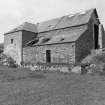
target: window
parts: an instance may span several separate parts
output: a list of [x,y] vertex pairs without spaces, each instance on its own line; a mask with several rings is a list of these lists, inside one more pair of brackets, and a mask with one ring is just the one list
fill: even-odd
[[13,39],[11,39],[11,44],[13,44]]

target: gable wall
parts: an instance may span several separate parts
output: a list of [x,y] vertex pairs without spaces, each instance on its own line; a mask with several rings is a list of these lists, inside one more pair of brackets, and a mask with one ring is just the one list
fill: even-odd
[[93,31],[89,29],[89,26],[88,29],[76,42],[76,62],[78,63],[79,62],[89,54],[91,53],[91,49],[93,49],[93,44],[94,46],[93,39],[93,35],[92,37]]
[[90,54],[92,49],[94,49],[94,29],[93,31],[94,27],[93,29],[94,24],[100,25],[99,24],[99,23],[96,19],[95,15],[93,13],[92,17],[87,25],[87,29],[85,33],[82,35],[80,37],[76,42],[76,51],[75,49],[76,53],[76,62],[78,63],[79,62],[88,55]]
[[[9,56],[10,56],[15,60],[16,60],[18,64],[20,63],[22,59],[21,60],[22,56],[22,52],[21,54],[22,50],[22,32],[20,31],[12,33],[5,35],[4,36],[4,53]],[[11,39],[13,39],[13,44],[11,44]]]

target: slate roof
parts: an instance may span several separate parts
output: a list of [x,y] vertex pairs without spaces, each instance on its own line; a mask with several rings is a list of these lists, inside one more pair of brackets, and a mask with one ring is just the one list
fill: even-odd
[[44,44],[49,44],[60,43],[69,42],[73,42],[77,40],[80,36],[81,35],[86,31],[85,29],[78,31],[72,33],[62,34],[59,36],[55,36],[51,38],[52,39],[47,42]]
[[74,14],[72,14],[60,17],[61,18],[57,18],[42,22],[35,24],[30,23],[26,22],[12,30],[6,33],[4,34],[6,34],[22,30],[30,31],[36,33],[38,33],[52,30],[56,29],[60,29],[62,28],[75,26],[88,23],[93,12],[95,12],[97,16],[97,14],[96,9],[92,9],[85,11]]
[[59,34],[59,31],[58,34],[46,35],[42,35],[44,36],[37,37],[37,39],[33,39],[33,40],[28,42],[27,45],[28,46],[32,46],[43,45],[52,44],[63,43],[67,42],[65,43],[69,42],[73,42],[77,40],[87,29],[87,26],[83,26],[82,28],[76,28],[64,34],[62,33]]
[[[43,34],[44,32],[53,30],[58,29],[60,29],[70,27],[74,27],[74,26],[76,27],[82,25],[84,25],[89,22],[90,19],[93,13],[97,14],[96,15],[96,18],[98,18],[98,16],[96,10],[97,9],[91,9],[86,11],[85,11],[74,14],[63,16],[59,18],[54,19],[42,22],[35,24],[28,23],[26,22],[18,27],[14,29],[7,33],[6,34],[22,30],[30,31],[36,33],[38,33],[38,38],[36,39],[34,39],[28,42],[27,45],[33,45],[31,46],[39,45],[52,44],[57,43],[72,42],[77,40],[80,36],[81,35],[85,32],[87,28],[86,27],[82,29],[76,29],[76,28],[70,32],[65,34],[61,33],[59,34],[61,35],[53,34],[51,33],[47,35]],[[43,35],[39,36],[39,34],[40,33]]]
[[38,33],[47,31],[51,30],[58,29],[62,28],[75,26],[88,23],[93,12],[95,12],[97,16],[97,14],[96,9],[92,9],[85,11],[74,14],[63,16],[59,18],[54,19],[43,22],[37,24],[38,32],[40,32]]
[[12,30],[4,34],[7,34],[19,31],[24,30],[32,32],[37,33],[37,29],[35,24],[30,23],[26,22],[25,22],[21,25],[20,25]]

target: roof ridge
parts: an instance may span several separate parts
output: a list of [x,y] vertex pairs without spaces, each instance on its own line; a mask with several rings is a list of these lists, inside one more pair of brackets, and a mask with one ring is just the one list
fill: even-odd
[[53,20],[62,18],[70,15],[74,15],[78,14],[82,12],[85,12],[86,10],[86,12],[91,10],[95,10],[97,8],[89,8],[91,9],[84,10],[77,12],[65,15],[60,16],[55,18],[53,18],[39,22],[35,23],[37,24],[44,23],[42,22],[47,22]]

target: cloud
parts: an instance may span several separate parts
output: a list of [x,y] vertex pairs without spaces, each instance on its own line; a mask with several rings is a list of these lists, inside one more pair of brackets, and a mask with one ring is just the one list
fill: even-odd
[[19,10],[21,6],[20,2],[17,0],[0,0],[0,14],[4,15],[5,14],[9,14],[14,16],[18,16],[18,18],[21,14],[20,15],[20,10]]
[[19,22],[19,18],[22,16],[20,11],[21,3],[17,0],[0,0],[0,42],[3,42],[3,33],[7,32],[8,30],[13,28],[13,27],[16,25],[14,24]]
[[[27,20],[31,22],[43,21],[49,19],[57,17],[68,14],[76,12],[83,10],[85,10],[91,8],[98,8],[99,13],[100,12],[103,6],[104,9],[104,7],[105,1],[103,0],[20,0],[22,7],[22,19],[20,20]],[[101,14],[101,17],[104,17],[104,15],[102,16]]]

